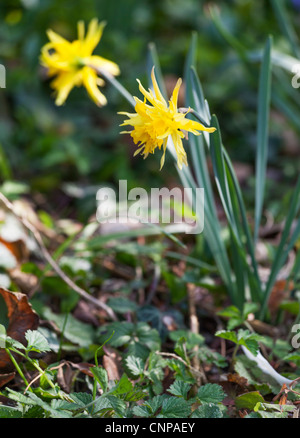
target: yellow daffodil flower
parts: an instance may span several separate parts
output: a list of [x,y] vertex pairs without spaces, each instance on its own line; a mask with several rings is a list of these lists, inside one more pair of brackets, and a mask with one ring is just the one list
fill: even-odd
[[[129,119],[124,122],[121,126],[128,125],[134,126],[132,131],[124,131],[121,133],[129,133],[133,139],[134,143],[139,146],[134,155],[140,153],[146,158],[149,154],[153,154],[156,148],[163,149],[163,154],[161,159],[160,168],[163,168],[168,139],[171,135],[177,155],[177,165],[182,170],[182,164],[187,165],[187,157],[183,146],[182,139],[188,131],[196,135],[200,135],[200,131],[214,132],[216,128],[206,128],[201,123],[184,118],[189,110],[184,113],[178,111],[177,105],[178,95],[182,80],[178,80],[168,105],[161,93],[156,80],[153,67],[151,74],[153,86],[153,90],[146,91],[138,79],[140,93],[144,94],[144,102],[138,98],[134,97],[136,103],[135,108],[136,113],[131,113],[123,112],[118,114],[125,114]],[[150,106],[147,101],[151,104]]]
[[50,42],[43,46],[41,53],[41,63],[48,68],[48,75],[56,78],[50,83],[56,92],[56,104],[61,105],[65,102],[71,90],[76,86],[84,85],[93,101],[99,106],[104,106],[107,102],[106,98],[99,90],[98,85],[103,86],[104,82],[97,74],[97,70],[102,70],[114,76],[120,73],[118,65],[100,56],[92,55],[101,38],[105,24],[102,21],[100,24],[96,18],[90,21],[85,37],[85,27],[82,21],[78,22],[78,39],[70,42],[51,30],[46,31]]

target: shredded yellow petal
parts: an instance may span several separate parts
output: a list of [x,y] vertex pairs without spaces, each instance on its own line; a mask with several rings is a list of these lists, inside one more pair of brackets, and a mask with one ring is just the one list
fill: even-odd
[[[198,135],[203,131],[211,133],[215,131],[215,128],[207,128],[197,121],[193,121],[185,118],[190,109],[184,113],[178,112],[178,96],[182,80],[178,79],[177,83],[174,89],[168,105],[163,96],[157,83],[153,67],[151,75],[153,90],[145,90],[138,78],[139,89],[144,97],[144,101],[134,97],[136,103],[135,108],[136,113],[130,113],[124,112],[118,113],[129,117],[120,126],[131,125],[133,128],[130,134],[138,148],[133,155],[141,154],[145,159],[149,154],[153,154],[157,148],[163,150],[163,154],[161,158],[160,169],[164,166],[168,138],[171,136],[177,155],[177,164],[180,170],[183,164],[188,165],[187,160],[187,156],[183,146],[182,140],[188,132]],[[121,133],[128,133],[128,131],[124,131]]]
[[50,83],[56,94],[56,105],[63,105],[72,89],[76,86],[84,86],[87,90],[90,97],[98,106],[104,106],[107,102],[105,97],[100,91],[98,86],[102,86],[106,83],[97,75],[101,74],[101,70],[115,76],[120,73],[118,65],[111,61],[99,56],[92,54],[101,39],[105,24],[104,22],[98,23],[98,19],[94,17],[89,24],[85,36],[85,26],[83,21],[79,21],[77,25],[78,39],[71,42],[63,38],[52,30],[47,31],[49,42],[42,47],[40,60],[43,65],[48,68],[48,75],[56,78]]

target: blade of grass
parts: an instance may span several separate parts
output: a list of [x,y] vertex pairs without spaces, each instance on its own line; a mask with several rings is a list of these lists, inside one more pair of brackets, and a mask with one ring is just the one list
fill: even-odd
[[[186,85],[186,106],[190,107],[202,116],[208,125],[210,124],[210,118],[207,109],[201,84],[194,67],[196,63],[196,48],[197,38],[195,33],[193,33],[189,51],[185,65],[185,70],[184,77]],[[204,141],[205,137],[205,132],[204,135],[198,136],[190,136],[189,140],[192,158],[192,163],[195,173],[196,181],[199,187],[204,187],[206,192],[206,203],[212,214],[215,218],[217,217],[212,188],[208,170]]]
[[[256,286],[251,288],[251,293],[253,300],[258,301],[261,299],[261,290],[253,248],[248,224],[238,182],[235,176],[233,168],[227,154],[227,162],[225,159],[225,150],[222,144],[219,125],[216,116],[213,115],[211,125],[218,129],[210,136],[210,150],[216,183],[225,213],[226,214],[231,234],[231,247],[233,255],[233,260],[238,292],[238,304],[240,308],[243,306],[245,298],[246,274],[252,278],[250,284]],[[247,260],[247,254],[248,250],[252,261],[252,271]]]
[[79,251],[86,250],[95,250],[102,247],[112,240],[118,240],[138,237],[141,236],[151,236],[160,234],[164,235],[177,244],[183,248],[187,248],[184,244],[172,234],[165,229],[156,224],[149,223],[142,223],[146,227],[134,229],[122,232],[118,232],[100,236],[97,236],[93,238],[83,246],[86,241],[85,239],[84,242],[78,241],[74,248]]
[[295,57],[299,59],[300,55],[299,42],[298,38],[288,14],[285,5],[285,1],[281,0],[271,0],[271,4],[273,8],[276,18],[283,33],[289,42],[292,52]]
[[[223,242],[221,238],[220,226],[216,214],[212,214],[211,210],[207,206],[207,202],[204,203],[205,215],[205,223],[204,234],[205,238],[208,243],[210,250],[214,256],[221,278],[222,278],[227,289],[232,302],[235,302],[236,298],[236,285],[232,277],[232,271],[226,250]],[[184,166],[181,171],[176,167],[183,186],[184,187],[192,188],[193,196],[195,196],[197,185],[189,167]],[[155,66],[156,78],[159,86],[162,91],[164,89],[162,77],[157,55],[154,44],[150,48],[148,65],[152,68],[153,64]],[[174,162],[176,162],[176,154],[170,137],[168,143],[168,149],[174,157]],[[151,83],[150,76],[150,71],[148,71],[149,80],[149,84]],[[191,200],[192,205],[195,205],[195,199]]]
[[271,55],[272,39],[270,36],[266,43],[261,68],[259,83],[258,108],[257,123],[257,142],[256,165],[256,177],[255,200],[255,215],[254,238],[254,242],[256,242],[258,235],[262,212],[265,187],[266,169],[268,150],[269,110],[270,112],[271,80]]
[[279,271],[281,268],[288,255],[288,253],[295,241],[299,234],[300,224],[299,222],[293,234],[289,244],[287,242],[290,232],[292,224],[296,216],[299,209],[300,203],[300,177],[299,177],[295,188],[293,194],[290,205],[290,209],[287,216],[284,228],[282,234],[281,239],[276,251],[270,274],[264,293],[264,297],[259,317],[263,319],[266,313],[268,301]]
[[295,107],[292,103],[287,101],[284,95],[280,94],[275,88],[272,94],[272,101],[274,105],[279,111],[283,113],[291,124],[299,131],[300,129],[300,113],[299,109]]
[[257,263],[255,257],[254,247],[249,225],[247,218],[246,210],[240,187],[232,164],[228,154],[225,148],[223,146],[223,152],[226,163],[227,168],[231,178],[239,205],[241,216],[241,220],[245,235],[247,244],[248,252],[251,258],[254,275],[256,280],[255,283],[260,295],[262,294],[261,286],[258,272],[258,268]]

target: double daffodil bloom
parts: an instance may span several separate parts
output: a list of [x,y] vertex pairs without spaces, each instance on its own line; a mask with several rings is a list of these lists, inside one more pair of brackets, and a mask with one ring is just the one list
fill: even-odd
[[168,104],[162,95],[156,80],[153,67],[151,74],[153,86],[153,90],[146,91],[138,79],[139,89],[144,97],[144,101],[134,97],[136,103],[135,108],[136,113],[131,113],[123,112],[118,114],[125,114],[129,119],[124,122],[121,126],[129,125],[133,126],[133,131],[124,131],[121,133],[129,133],[138,147],[134,155],[140,153],[146,158],[149,154],[153,154],[156,148],[163,149],[163,154],[161,159],[160,170],[164,164],[168,138],[171,135],[177,155],[177,165],[181,170],[183,164],[187,165],[187,157],[183,145],[182,140],[189,131],[195,135],[200,135],[200,131],[214,132],[216,128],[206,128],[199,122],[190,120],[185,117],[189,110],[184,113],[178,111],[177,105],[178,95],[182,80],[178,80]]
[[41,63],[48,68],[48,75],[56,78],[50,83],[56,92],[56,104],[61,105],[65,102],[70,92],[74,87],[83,85],[92,99],[98,106],[104,106],[107,102],[106,97],[101,93],[98,87],[104,85],[104,81],[97,76],[97,69],[101,73],[102,70],[114,76],[118,75],[120,72],[118,65],[102,57],[92,54],[101,39],[105,23],[101,22],[100,24],[96,18],[90,21],[85,37],[85,27],[83,21],[78,22],[78,39],[70,42],[51,30],[46,31],[50,42],[43,46],[41,53]]

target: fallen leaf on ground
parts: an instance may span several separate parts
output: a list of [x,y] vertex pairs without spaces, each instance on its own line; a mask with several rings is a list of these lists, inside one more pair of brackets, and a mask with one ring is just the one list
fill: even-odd
[[[37,330],[39,322],[39,317],[32,309],[29,303],[26,295],[18,292],[12,292],[6,289],[0,288],[0,295],[3,299],[7,308],[7,316],[8,320],[7,335],[16,340],[24,344],[26,343],[25,338],[25,334],[27,330]],[[14,373],[14,366],[6,352],[3,348],[0,348],[0,386],[6,383],[10,373]],[[20,361],[20,355],[15,358]]]

